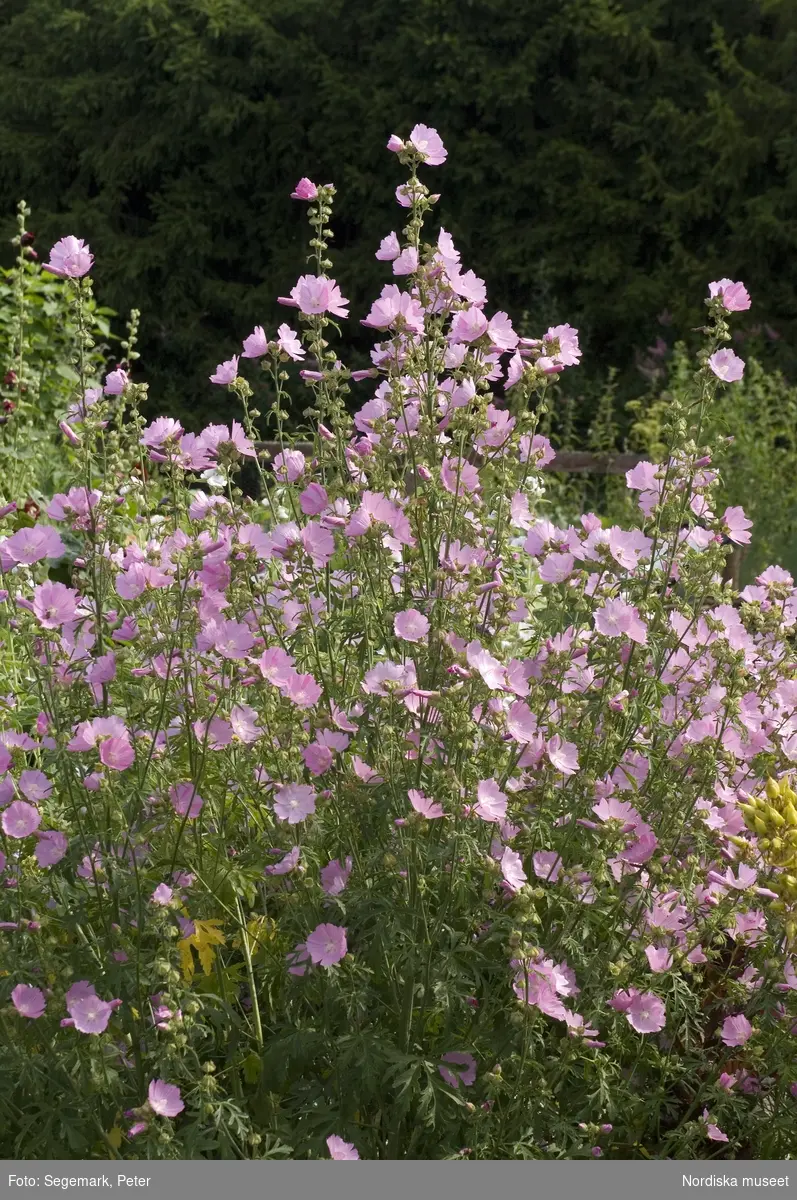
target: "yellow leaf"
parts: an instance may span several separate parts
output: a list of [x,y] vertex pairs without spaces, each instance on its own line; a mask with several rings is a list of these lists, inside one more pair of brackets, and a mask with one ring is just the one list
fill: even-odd
[[181,964],[184,980],[189,983],[192,981],[194,974],[194,967],[193,956],[191,950],[191,942],[187,937],[178,941],[177,946],[180,954]]
[[211,975],[216,955],[215,946],[225,945],[225,936],[218,927],[223,923],[218,919],[194,920],[194,932],[187,937],[178,941],[178,946],[184,978],[188,982],[192,981],[195,971],[191,947],[196,950],[205,974]]
[[114,1150],[118,1150],[120,1148],[122,1141],[122,1131],[118,1126],[114,1126],[106,1135],[108,1141]]

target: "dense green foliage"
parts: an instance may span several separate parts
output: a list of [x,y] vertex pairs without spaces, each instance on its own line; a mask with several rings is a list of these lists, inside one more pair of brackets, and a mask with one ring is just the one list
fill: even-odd
[[755,299],[750,321],[782,335],[767,346],[787,369],[797,314],[797,144],[792,136],[797,112],[797,9],[791,0],[521,0],[221,0],[6,0],[0,13],[4,66],[0,103],[0,211],[11,216],[20,193],[33,205],[40,245],[69,231],[90,240],[103,266],[96,279],[103,301],[123,311],[134,305],[145,311],[141,352],[157,401],[199,421],[218,401],[206,379],[226,341],[275,314],[275,298],[295,281],[301,215],[287,197],[299,175],[336,182],[336,274],[357,318],[382,276],[373,254],[380,237],[401,225],[401,212],[390,199],[393,164],[383,148],[388,135],[422,119],[439,128],[451,153],[438,214],[502,308],[527,311],[531,327],[566,317],[581,328],[588,363],[634,370],[635,354],[655,338],[664,309],[682,331],[700,322],[701,309],[689,306],[711,277],[743,278]]

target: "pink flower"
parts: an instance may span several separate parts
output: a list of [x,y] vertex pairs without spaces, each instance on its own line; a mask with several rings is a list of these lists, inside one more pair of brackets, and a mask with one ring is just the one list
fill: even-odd
[[243,357],[255,359],[262,357],[268,352],[268,342],[264,330],[262,326],[256,326],[253,331],[243,342]]
[[538,570],[539,578],[545,582],[557,583],[565,581],[573,572],[575,564],[574,556],[569,553],[549,553]]
[[444,1080],[452,1087],[457,1089],[461,1083],[465,1086],[471,1086],[475,1081],[477,1067],[475,1057],[471,1053],[455,1052],[448,1052],[442,1055],[442,1063],[450,1063],[455,1065],[459,1068],[454,1072],[448,1066],[440,1065],[438,1069]]
[[104,393],[111,396],[120,395],[123,393],[129,381],[128,373],[120,368],[108,373],[104,382]]
[[37,829],[41,822],[41,815],[35,807],[23,801],[14,801],[3,811],[1,823],[3,830],[8,837],[16,839],[23,839],[29,836]]
[[213,646],[223,658],[235,660],[243,659],[254,644],[254,637],[248,625],[234,620],[222,620],[212,632]]
[[297,184],[294,191],[291,193],[291,197],[298,200],[309,201],[315,200],[318,194],[318,190],[316,185],[306,177],[302,177]]
[[337,1135],[330,1135],[326,1140],[331,1159],[342,1161],[359,1160],[360,1156],[353,1144],[345,1141]]
[[629,1023],[637,1032],[645,1034],[657,1032],[664,1028],[666,1021],[666,1011],[664,1003],[659,997],[649,992],[643,994],[635,993],[625,1011],[625,1016]]
[[160,883],[155,889],[152,894],[151,901],[157,905],[165,907],[170,903],[173,897],[173,889],[164,883]]
[[381,240],[379,249],[374,256],[379,260],[384,261],[392,261],[398,258],[401,252],[399,241],[395,232],[392,232]]
[[455,315],[452,322],[449,337],[452,342],[458,342],[471,343],[485,334],[488,328],[488,321],[481,310],[475,306],[464,310],[458,311]]
[[661,973],[670,969],[673,961],[670,951],[665,947],[657,947],[653,945],[649,945],[645,949],[650,968],[653,973]]
[[548,741],[546,748],[549,760],[554,768],[565,775],[575,774],[579,768],[578,753],[576,744],[562,740],[561,735],[556,735]]
[[306,315],[320,315],[326,312],[345,319],[349,315],[348,300],[343,297],[336,282],[325,277],[308,274],[300,277],[290,294],[290,298],[278,297],[279,302],[297,308]]
[[36,803],[49,797],[52,791],[52,783],[43,772],[35,769],[26,769],[20,775],[18,785],[19,789],[28,801]]
[[724,1142],[728,1142],[728,1137],[715,1123],[711,1122],[710,1116],[708,1110],[704,1108],[702,1118],[706,1126],[707,1137],[713,1141]]
[[535,875],[546,882],[555,883],[560,875],[562,867],[561,857],[554,851],[538,851],[533,855],[532,862]]
[[65,856],[68,846],[68,839],[64,833],[52,830],[38,831],[37,836],[39,840],[34,852],[38,865],[42,868],[50,867],[58,863]]
[[195,784],[189,782],[183,782],[172,786],[169,791],[169,800],[174,810],[178,815],[192,820],[198,817],[204,803],[202,797],[197,793]]
[[346,929],[330,923],[323,923],[318,925],[306,940],[306,948],[311,960],[315,964],[327,967],[336,964],[342,960],[347,952]]
[[65,554],[66,548],[58,532],[50,526],[37,525],[19,530],[0,544],[0,552],[4,552],[16,563],[23,565],[32,565],[45,559],[58,559]]
[[351,873],[353,860],[351,856],[347,856],[344,867],[338,860],[331,860],[320,872],[320,878],[322,889],[329,895],[339,895],[346,887]]
[[[159,417],[148,425],[144,430],[140,440],[141,444],[151,449],[162,449],[167,442],[174,443],[178,442],[184,432],[183,428],[179,422],[171,418],[165,417]],[[76,489],[70,489],[70,499],[72,492]]]
[[753,523],[747,518],[742,507],[738,506],[727,507],[722,518],[722,528],[729,540],[739,545],[748,544],[751,540],[751,535],[748,531],[752,528]]
[[547,360],[557,367],[573,366],[578,364],[582,353],[579,347],[578,336],[578,331],[566,323],[548,329],[543,339],[543,358],[538,359],[538,366]]
[[325,488],[316,482],[312,482],[302,491],[299,497],[300,508],[305,515],[312,516],[318,515],[325,511],[329,504],[328,495]]
[[388,150],[394,153],[399,153],[405,149],[405,144],[397,135],[393,134],[389,139],[387,145]]
[[285,450],[276,455],[273,461],[273,468],[276,478],[283,482],[293,483],[304,473],[306,462],[304,454],[297,450]]
[[508,887],[514,892],[518,891],[527,882],[527,877],[523,868],[521,855],[507,846],[504,850],[500,861],[501,865],[503,878]]
[[35,588],[33,595],[33,610],[41,625],[47,629],[55,629],[75,620],[77,616],[77,606],[81,598],[77,591],[69,588],[62,583],[47,580]]
[[733,382],[741,380],[746,363],[731,350],[726,348],[715,352],[708,358],[708,364],[714,374],[721,380],[725,382]]
[[209,376],[210,381],[215,384],[224,386],[232,384],[238,374],[239,356],[235,355],[230,359],[218,364],[214,373]]
[[319,776],[325,773],[332,765],[334,758],[332,750],[328,747],[314,742],[302,749],[302,755],[308,768],[313,775]]
[[316,794],[313,788],[308,785],[294,784],[280,786],[274,802],[274,812],[280,819],[285,820],[291,825],[300,823],[315,812],[316,804]]
[[361,323],[365,326],[383,330],[393,327],[401,330],[406,329],[414,333],[422,333],[424,326],[424,311],[419,301],[415,300],[409,293],[403,292],[394,283],[383,286],[381,296],[374,302],[368,315]]
[[[230,426],[222,425],[212,425],[205,428],[199,438],[202,450],[213,459],[217,460],[221,452],[233,450],[240,455],[248,457],[256,457],[256,452],[250,439],[246,436],[242,427],[238,421],[233,420]],[[182,443],[184,447],[186,439]]]
[[418,267],[418,251],[413,247],[408,247],[397,256],[393,262],[393,273],[397,276],[409,275],[416,271]]
[[412,643],[416,643],[423,640],[427,637],[430,626],[429,619],[413,607],[396,614],[394,621],[394,629],[397,637]]
[[417,789],[410,789],[408,792],[408,797],[414,810],[423,816],[429,819],[434,819],[443,817],[444,811],[441,804],[433,801],[421,791]]
[[498,822],[506,819],[507,801],[507,795],[502,792],[494,779],[483,780],[478,784],[477,793],[478,801],[474,808],[474,812],[483,820],[487,822]]
[[44,1014],[46,1003],[43,992],[37,987],[25,984],[19,984],[11,992],[12,1003],[19,1014],[29,1019],[38,1019]]
[[722,1042],[727,1046],[744,1046],[752,1035],[753,1030],[750,1022],[742,1013],[728,1016],[723,1023],[720,1035]]
[[278,332],[277,344],[281,352],[286,355],[294,361],[300,361],[304,359],[306,355],[306,351],[302,346],[298,334],[287,325],[287,323],[283,323],[278,327],[277,334]]
[[322,568],[326,566],[334,555],[335,545],[332,533],[317,521],[311,521],[301,530],[301,539],[302,545],[316,567]]
[[598,632],[609,637],[615,637],[626,636],[639,644],[644,645],[647,641],[647,627],[640,617],[637,608],[619,599],[606,600],[604,605],[595,614],[595,627]]
[[99,752],[100,761],[106,766],[115,771],[123,771],[130,767],[135,760],[135,753],[128,736],[123,737],[111,737],[102,741]]
[[107,1002],[100,999],[91,985],[84,981],[80,984],[72,986],[66,996],[67,1008],[75,1028],[86,1034],[99,1034],[105,1031],[112,1013],[118,1005],[117,1001]]
[[60,277],[79,278],[87,274],[93,265],[94,259],[86,242],[70,235],[61,239],[51,247],[49,262],[43,265],[43,269]]
[[734,282],[726,278],[709,283],[710,298],[721,297],[723,306],[727,312],[745,311],[751,307],[751,300],[747,290],[742,282]]
[[179,1087],[175,1085],[171,1085],[159,1079],[153,1079],[150,1083],[148,1089],[148,1103],[153,1112],[160,1116],[172,1118],[184,1110],[184,1105]]
[[421,156],[426,164],[434,166],[443,164],[447,157],[447,152],[436,129],[427,126],[423,124],[416,124],[411,133],[408,142]]

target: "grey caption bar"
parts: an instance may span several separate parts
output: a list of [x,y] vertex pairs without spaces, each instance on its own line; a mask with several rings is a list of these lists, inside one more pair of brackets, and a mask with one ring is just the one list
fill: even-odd
[[484,1200],[490,1189],[514,1200],[549,1200],[675,1200],[684,1196],[697,1200],[719,1195],[740,1197],[797,1195],[797,1165],[794,1161],[724,1162],[698,1161],[614,1162],[548,1161],[457,1162],[413,1161],[378,1162],[286,1161],[234,1162],[206,1161],[134,1161],[111,1162],[73,1161],[0,1162],[0,1200],[68,1196],[70,1200],[94,1200],[113,1191],[119,1200],[146,1196],[148,1200],[349,1200],[448,1200]]

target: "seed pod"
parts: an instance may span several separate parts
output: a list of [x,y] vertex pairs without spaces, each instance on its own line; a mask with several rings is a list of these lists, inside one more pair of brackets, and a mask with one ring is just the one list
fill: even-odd
[[780,786],[777,780],[770,778],[767,779],[765,787],[766,793],[770,800],[773,800],[779,797],[780,793]]

